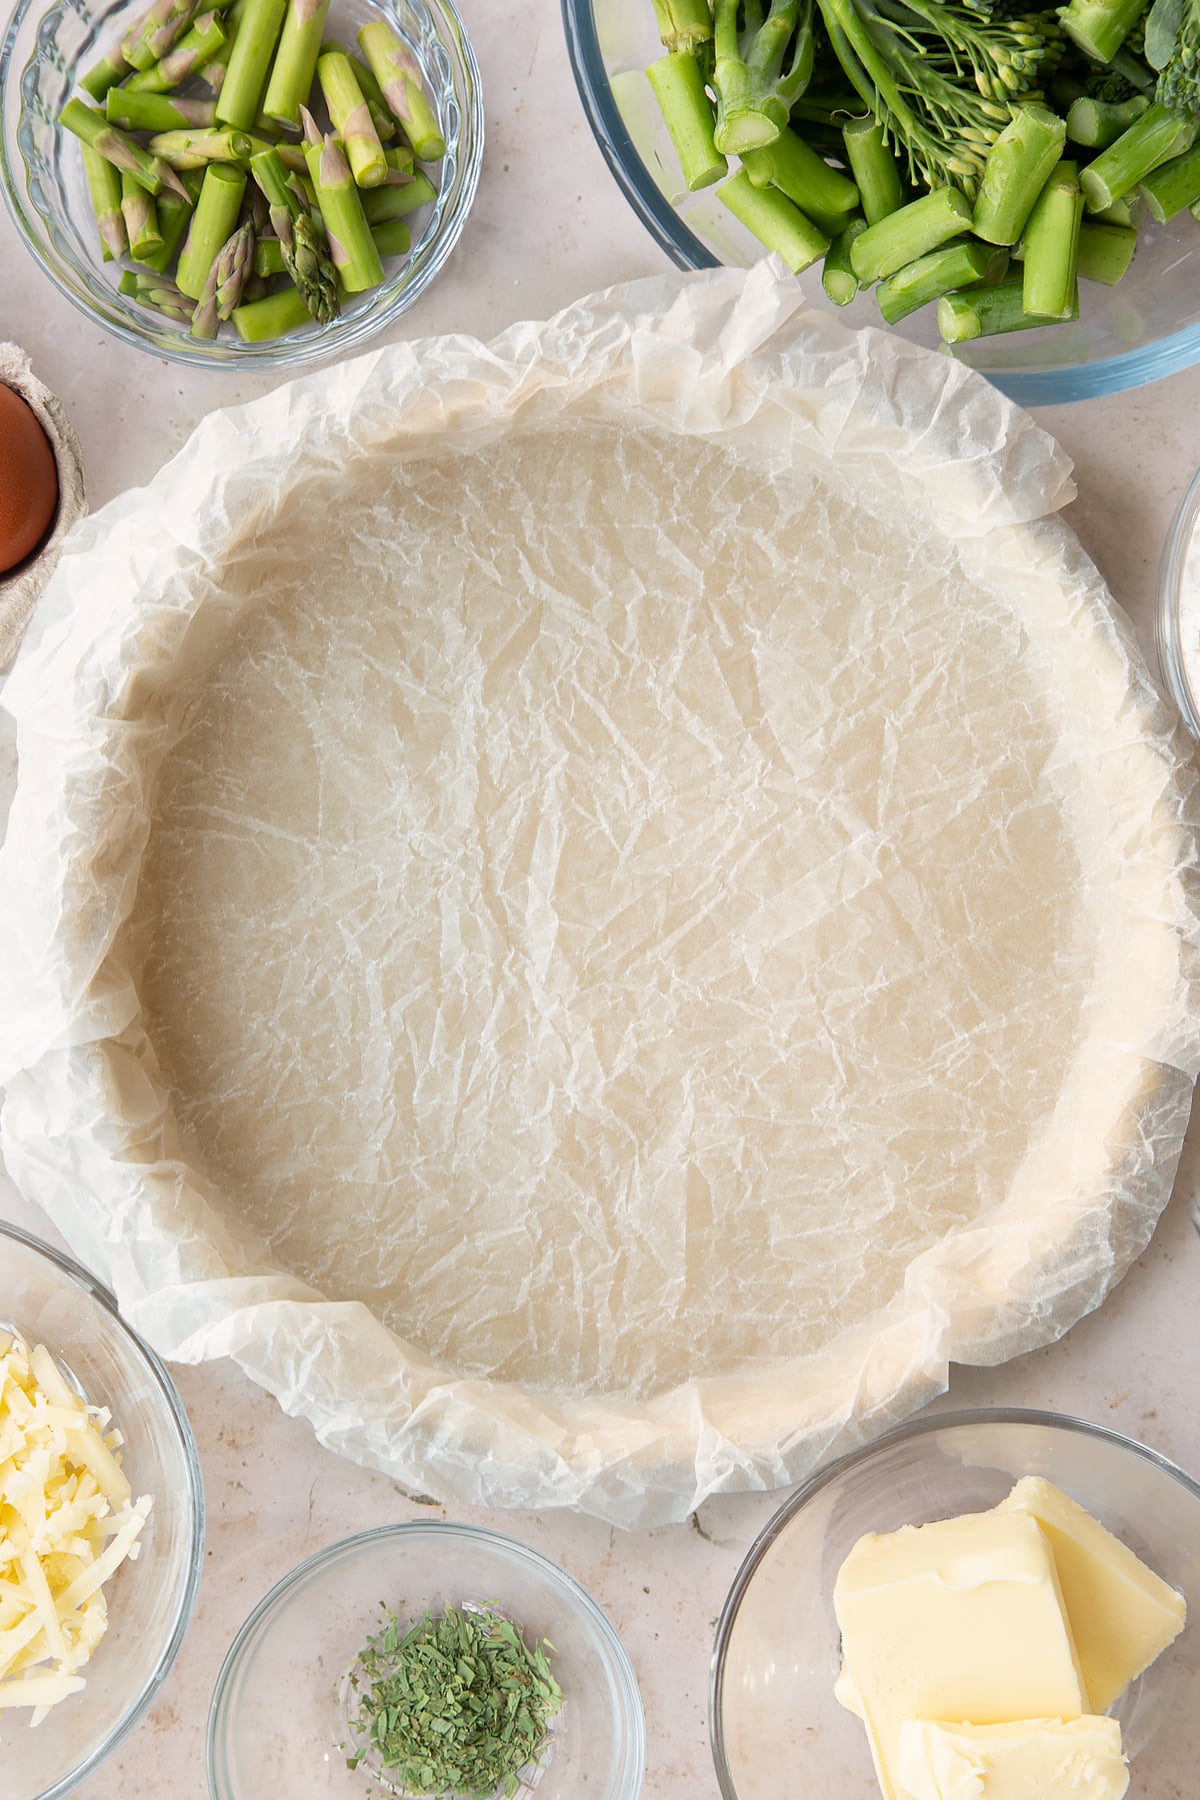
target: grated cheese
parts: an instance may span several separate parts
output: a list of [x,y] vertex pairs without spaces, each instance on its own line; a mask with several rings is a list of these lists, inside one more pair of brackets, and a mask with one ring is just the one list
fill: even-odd
[[108,1624],[103,1586],[124,1559],[137,1556],[137,1540],[151,1506],[149,1496],[135,1500],[119,1459],[121,1440],[106,1409],[90,1404],[75,1393],[45,1346],[28,1347],[19,1336],[0,1331],[0,1709],[29,1707],[36,1726],[51,1707],[86,1685],[80,1671],[97,1646]]

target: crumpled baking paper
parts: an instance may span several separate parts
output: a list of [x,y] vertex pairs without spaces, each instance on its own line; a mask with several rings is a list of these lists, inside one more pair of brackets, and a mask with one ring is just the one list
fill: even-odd
[[575,1507],[628,1527],[679,1519],[712,1493],[783,1485],[901,1418],[944,1386],[950,1360],[992,1363],[1053,1339],[1102,1299],[1147,1241],[1171,1188],[1198,1062],[1194,768],[1098,575],[1053,513],[1073,495],[1066,458],[1033,423],[972,372],[896,338],[803,311],[793,282],[767,266],[618,287],[484,345],[456,336],[389,348],[210,417],[146,489],[125,494],[76,530],[3,696],[19,723],[20,782],[0,870],[1,1141],[8,1165],[161,1354],[185,1362],[230,1355],[335,1450],[448,1502]]

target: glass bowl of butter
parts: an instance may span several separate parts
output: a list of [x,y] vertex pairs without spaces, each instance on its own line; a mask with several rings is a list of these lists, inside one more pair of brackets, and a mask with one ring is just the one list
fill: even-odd
[[710,1728],[723,1800],[792,1800],[796,1794],[835,1794],[843,1800],[1119,1800],[1191,1792],[1200,1758],[1200,1485],[1153,1451],[1090,1423],[1042,1412],[995,1410],[926,1416],[825,1468],[790,1496],[759,1537],[739,1571],[718,1623],[710,1689]]

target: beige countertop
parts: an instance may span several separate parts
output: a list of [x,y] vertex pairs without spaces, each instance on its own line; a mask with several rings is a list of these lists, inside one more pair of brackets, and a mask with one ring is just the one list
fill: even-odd
[[[487,109],[488,147],[480,193],[462,243],[436,287],[389,334],[397,340],[450,330],[488,337],[517,318],[542,316],[591,290],[668,266],[619,195],[594,145],[570,76],[556,0],[459,0],[481,63]],[[82,1800],[137,1800],[141,1795],[203,1800],[207,1706],[222,1657],[246,1614],[277,1578],[303,1558],[351,1530],[440,1512],[406,1500],[391,1482],[341,1462],[231,1367],[176,1370],[198,1440],[210,1507],[206,1574],[192,1631],[160,1699],[140,1729],[78,1792]],[[779,1496],[710,1500],[689,1524],[631,1535],[568,1514],[454,1512],[454,1517],[509,1533],[542,1550],[582,1582],[606,1609],[629,1649],[642,1688],[650,1737],[646,1800],[715,1800],[706,1722],[708,1663],[715,1620],[736,1568]],[[1186,1203],[1200,1192],[1200,1158],[1187,1151],[1174,1200],[1149,1250],[1100,1313],[1084,1321],[1062,1343],[993,1371],[957,1371],[945,1405],[1022,1404],[1063,1410],[1126,1431],[1200,1475],[1199,1243]],[[83,445],[93,506],[150,476],[208,410],[266,392],[272,380],[191,372],[121,347],[57,295],[2,216],[0,335],[23,343],[42,379],[63,398]],[[1068,516],[1133,620],[1152,667],[1155,571],[1169,520],[1200,453],[1200,368],[1131,394],[1043,411],[1039,416],[1075,460],[1080,496]],[[46,1221],[0,1173],[0,1216],[48,1236]],[[16,773],[10,722],[0,717],[0,821],[5,817]]]

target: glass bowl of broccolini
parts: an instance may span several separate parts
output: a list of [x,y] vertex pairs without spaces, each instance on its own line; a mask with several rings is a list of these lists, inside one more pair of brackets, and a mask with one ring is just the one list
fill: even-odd
[[621,190],[664,250],[680,267],[744,266],[773,251],[785,257],[814,305],[843,308],[851,325],[886,325],[973,365],[1022,404],[1049,404],[1137,387],[1200,359],[1200,0],[1074,0],[1041,8],[1036,0],[562,0],[568,48],[589,122]]
[[0,187],[27,247],[69,300],[124,341],[179,362],[215,366],[298,367],[354,350],[413,304],[437,274],[461,234],[477,185],[484,141],[479,68],[452,0],[150,0],[19,0],[0,45]]

